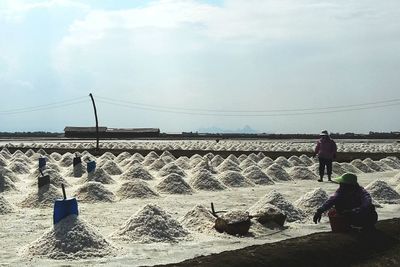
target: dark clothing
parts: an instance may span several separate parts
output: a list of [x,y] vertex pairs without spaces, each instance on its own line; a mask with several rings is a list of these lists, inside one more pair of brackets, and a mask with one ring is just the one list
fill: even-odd
[[328,177],[331,177],[332,173],[332,159],[319,158],[319,176],[322,178],[324,176],[325,168],[326,166]]
[[339,188],[317,211],[322,213],[328,210],[334,206],[338,213],[342,213],[348,217],[352,225],[365,227],[372,226],[376,223],[377,219],[377,214],[370,195],[365,189],[357,184],[355,185],[345,185],[341,184]]
[[318,155],[319,158],[329,159],[333,160],[336,157],[337,149],[336,143],[328,136],[323,136],[325,137],[321,137],[317,142],[317,144],[315,150],[315,154]]

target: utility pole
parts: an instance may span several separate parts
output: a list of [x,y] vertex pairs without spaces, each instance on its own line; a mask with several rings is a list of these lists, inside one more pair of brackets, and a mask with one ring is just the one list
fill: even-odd
[[92,101],[95,117],[96,125],[96,149],[98,152],[99,148],[99,129],[98,122],[97,111],[94,99],[92,93],[89,94],[89,95]]

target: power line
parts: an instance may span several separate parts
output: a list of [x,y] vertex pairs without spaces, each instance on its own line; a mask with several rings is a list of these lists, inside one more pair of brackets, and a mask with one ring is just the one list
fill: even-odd
[[34,111],[38,109],[44,109],[47,107],[57,106],[69,103],[73,103],[72,104],[76,103],[76,101],[87,97],[77,97],[75,98],[74,98],[62,101],[54,102],[52,103],[35,106],[26,107],[0,111],[0,114],[11,114],[15,112],[19,113],[20,112],[29,112],[33,110]]
[[394,106],[399,106],[400,103],[384,104],[372,106],[336,109],[336,110],[317,111],[307,112],[292,112],[264,114],[254,113],[256,114],[239,114],[241,113],[234,114],[212,113],[189,112],[183,111],[174,111],[165,109],[140,107],[123,103],[119,102],[113,101],[98,100],[98,102],[115,106],[122,107],[159,112],[168,113],[189,115],[210,116],[233,117],[268,117],[291,116],[311,115],[322,114],[337,113],[351,111],[367,110],[371,109],[384,108]]
[[97,96],[98,99],[105,101],[115,102],[119,103],[123,103],[131,106],[144,107],[166,110],[179,111],[197,111],[201,112],[222,113],[260,113],[283,112],[297,112],[327,110],[333,110],[342,109],[346,110],[350,108],[363,107],[371,107],[375,106],[379,107],[383,104],[389,104],[391,103],[396,105],[400,104],[400,98],[371,102],[362,103],[356,104],[343,105],[322,107],[311,108],[293,109],[281,109],[259,110],[226,110],[206,109],[192,108],[180,107],[176,107],[157,105],[146,104],[128,101],[126,100],[120,100],[101,96]]
[[82,101],[77,101],[64,104],[48,106],[49,107],[32,108],[28,110],[23,110],[12,112],[1,112],[0,115],[10,115],[24,113],[39,111],[55,109],[78,104],[83,103],[87,103],[87,101],[85,100],[80,100]]

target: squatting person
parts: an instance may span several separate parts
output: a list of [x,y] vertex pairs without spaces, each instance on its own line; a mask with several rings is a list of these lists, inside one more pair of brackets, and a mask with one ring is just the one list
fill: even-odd
[[327,131],[325,130],[321,132],[320,137],[315,148],[315,155],[317,155],[319,160],[319,173],[320,179],[317,181],[321,182],[323,181],[323,177],[325,172],[325,166],[326,166],[328,178],[328,181],[331,181],[332,169],[332,163],[334,158],[336,158],[337,148],[335,141],[331,139]]

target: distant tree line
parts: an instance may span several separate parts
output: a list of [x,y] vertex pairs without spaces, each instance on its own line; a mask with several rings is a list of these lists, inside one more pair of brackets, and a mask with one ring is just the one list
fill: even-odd
[[27,131],[29,132],[0,132],[0,137],[62,137],[63,135],[63,133],[51,132],[39,131],[31,132]]

